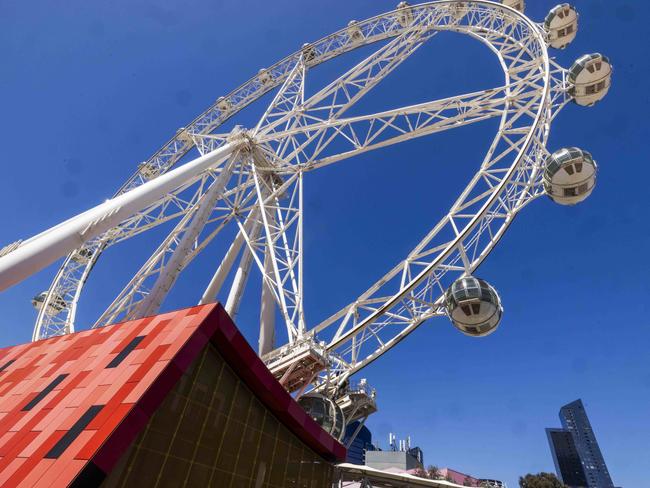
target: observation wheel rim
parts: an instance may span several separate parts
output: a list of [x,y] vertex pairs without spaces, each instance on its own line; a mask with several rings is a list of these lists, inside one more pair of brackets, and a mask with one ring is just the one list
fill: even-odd
[[[370,37],[363,36],[362,40],[350,41],[346,47],[333,54],[327,52],[308,63],[310,68],[358,48],[396,37],[406,31],[409,27],[396,26],[392,29]],[[544,53],[545,79],[544,99],[539,108],[545,106],[549,88],[549,69],[547,49],[542,35],[535,24],[524,15],[506,6],[485,0],[472,0],[464,3],[481,5],[485,7],[505,11],[522,19],[532,31],[537,32]],[[80,294],[94,265],[106,246],[100,242],[85,266],[82,277],[74,291],[74,298],[70,301],[68,316],[72,318],[66,321],[66,330],[55,335],[74,331],[74,320]],[[281,85],[288,75],[288,69],[283,77],[273,78],[272,82],[263,88],[250,99],[237,106],[233,106],[231,110],[207,129],[204,133],[208,135],[251,103]],[[48,290],[48,300],[55,293],[59,282],[74,260],[74,256],[82,246],[66,257]],[[535,124],[530,130],[527,141],[520,151],[509,173],[514,173],[532,139],[532,134],[542,118],[539,112]],[[43,328],[47,307],[43,306],[39,312],[34,330],[33,339],[45,338]],[[357,25],[362,28],[382,19],[393,16],[398,12],[398,8],[358,22]],[[269,67],[266,71],[271,71],[300,57],[302,50],[299,49]],[[258,76],[254,76],[230,92],[224,97],[231,99],[256,82]],[[434,8],[439,5],[448,5],[456,3],[452,0],[439,0],[410,6],[418,9]],[[187,127],[191,128],[196,126],[216,109],[218,100],[191,122]],[[348,28],[345,27],[311,44],[315,46],[337,37],[348,35]],[[152,161],[172,144],[182,143],[179,133],[158,150],[146,162]],[[176,163],[196,145],[190,144],[179,152],[178,158],[158,174],[163,174],[173,168]],[[116,195],[128,189],[129,185],[142,174],[137,170],[118,191]],[[496,199],[505,187],[510,176],[502,181],[492,200]],[[478,220],[475,217],[474,222],[465,226],[459,237],[469,233]],[[488,42],[473,33],[457,29],[458,33],[469,34],[490,47]],[[429,30],[437,30],[435,25],[429,25]],[[475,182],[473,177],[465,190]],[[496,242],[504,232],[500,232]]]

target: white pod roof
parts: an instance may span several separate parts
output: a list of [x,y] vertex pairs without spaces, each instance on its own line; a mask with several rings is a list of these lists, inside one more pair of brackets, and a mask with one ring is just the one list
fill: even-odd
[[520,12],[523,12],[525,8],[525,1],[523,0],[502,0],[502,4]]
[[578,14],[575,8],[567,3],[563,3],[552,8],[547,15],[544,21],[544,28],[548,36],[548,42],[550,46],[559,49],[563,49],[575,39],[578,28]]
[[574,62],[568,73],[568,77],[569,91],[577,104],[585,106],[591,106],[604,98],[611,86],[612,68],[611,63],[607,57],[599,53],[593,53],[584,55]]
[[[67,306],[66,302],[61,295],[54,293],[47,305],[47,313],[54,315],[64,310]],[[31,302],[35,309],[40,311],[43,307],[47,298],[48,291],[46,291],[39,294],[33,298]]]
[[547,158],[544,173],[544,187],[548,196],[557,203],[564,205],[574,205],[584,200],[592,193],[596,180],[597,166],[590,153],[575,147],[559,149]]
[[331,399],[323,395],[316,393],[309,393],[300,397],[297,401],[300,406],[304,409],[309,416],[321,426],[324,430],[337,439],[341,438],[346,426],[344,415],[340,407]]
[[464,334],[475,337],[485,336],[495,331],[501,319],[503,311],[500,299],[495,289],[484,280],[469,275],[458,279],[445,291],[445,306],[453,325]]

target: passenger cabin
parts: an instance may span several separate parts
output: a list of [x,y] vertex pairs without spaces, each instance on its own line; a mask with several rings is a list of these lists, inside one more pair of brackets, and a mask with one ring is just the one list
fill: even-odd
[[525,8],[525,1],[523,0],[502,0],[502,4],[520,12],[523,12]]
[[313,46],[313,45],[309,43],[305,43],[302,47],[302,54],[304,62],[307,63],[315,59],[316,55],[316,51]]
[[267,85],[272,82],[273,79],[271,73],[267,72],[269,71],[265,69],[260,69],[258,73],[258,79],[262,86],[263,85]]
[[470,276],[465,276],[455,281],[446,291],[444,299],[447,312],[454,326],[464,334],[475,337],[485,336],[495,331],[503,313],[500,299],[495,289],[483,280]]
[[351,43],[360,42],[364,37],[361,28],[356,20],[351,20],[348,24],[347,33]]
[[79,264],[83,265],[87,264],[90,260],[93,254],[93,250],[86,248],[81,248],[73,253],[71,259],[75,262]]
[[563,49],[575,39],[578,27],[578,14],[575,8],[567,3],[563,3],[552,8],[547,15],[544,21],[543,25],[547,35],[547,39],[550,46],[557,49]]
[[223,97],[219,97],[217,100],[217,108],[223,113],[229,113],[232,108],[232,103],[229,98]]
[[67,304],[65,300],[62,296],[57,293],[53,293],[46,306],[45,304],[47,300],[48,292],[44,291],[36,296],[32,299],[32,304],[36,310],[40,311],[45,305],[46,311],[49,315],[55,315],[61,312],[67,308]]
[[587,106],[592,106],[604,98],[611,86],[612,68],[611,63],[607,57],[598,53],[583,55],[575,62],[569,70],[568,75],[569,92],[578,105]]
[[317,422],[324,430],[337,440],[340,440],[345,430],[346,422],[341,408],[331,399],[318,393],[309,393],[300,397],[297,402],[313,420]]
[[396,19],[399,24],[403,27],[407,27],[409,25],[413,22],[413,12],[411,7],[409,3],[405,1],[401,1],[397,6],[397,14]]
[[138,171],[144,180],[149,180],[154,178],[158,175],[154,165],[146,161],[143,161],[138,166]]
[[448,6],[451,17],[456,21],[461,20],[467,13],[467,7],[465,2],[456,1],[455,2],[451,2]]
[[575,147],[561,149],[550,155],[546,161],[543,180],[545,191],[552,200],[562,205],[574,205],[586,199],[592,192],[595,186],[596,180],[597,166],[590,153]]

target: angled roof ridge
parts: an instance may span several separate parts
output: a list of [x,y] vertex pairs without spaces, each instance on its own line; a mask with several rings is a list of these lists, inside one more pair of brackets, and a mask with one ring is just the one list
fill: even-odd
[[220,304],[214,303],[169,312],[136,320],[6,348],[0,350],[0,485],[24,484],[28,486],[63,485],[101,479],[113,469],[123,454],[143,429],[155,411],[208,344],[213,346],[242,381],[270,412],[306,445],[326,460],[341,460],[345,458],[345,448],[322,429],[277,381],[247,342]]

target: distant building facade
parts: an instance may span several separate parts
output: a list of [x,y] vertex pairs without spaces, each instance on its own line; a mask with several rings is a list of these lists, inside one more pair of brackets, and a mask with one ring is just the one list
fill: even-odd
[[399,441],[394,434],[390,432],[389,437],[389,443],[390,449],[385,451],[373,446],[373,450],[366,450],[365,457],[367,466],[380,470],[395,469],[403,471],[410,471],[424,468],[424,464],[423,451],[418,447],[411,447],[411,442],[410,437]]
[[480,486],[479,483],[479,479],[465,473],[460,472],[456,470],[449,468],[440,468],[439,471],[441,477],[447,480],[460,485],[476,487]]
[[387,470],[393,468],[404,471],[408,471],[416,469],[423,469],[423,464],[411,452],[403,451],[394,451],[370,451],[366,452],[366,465],[372,468],[383,470]]
[[570,487],[586,487],[587,483],[582,464],[574,442],[572,434],[568,430],[557,428],[547,428],[546,431],[557,475],[562,481],[566,485]]
[[[372,433],[364,424],[361,428],[356,436],[348,448],[346,462],[359,465],[365,465],[366,461],[366,452],[376,450],[372,442]],[[343,444],[347,445],[350,438],[354,435],[360,423],[356,421],[347,426]]]
[[499,480],[487,479],[479,479],[479,487],[484,488],[507,488],[506,484],[503,482]]
[[415,446],[417,447],[409,448],[407,451],[410,455],[414,457],[419,463],[419,464],[423,466],[424,464],[423,452],[420,447]]
[[449,481],[464,486],[487,488],[507,488],[506,484],[500,480],[484,478],[480,479],[465,473],[449,468],[439,468],[439,476]]
[[558,477],[569,487],[604,488],[615,488],[611,478],[584,407],[583,402],[579,399],[562,407],[559,414],[563,429],[547,429],[547,434]]

